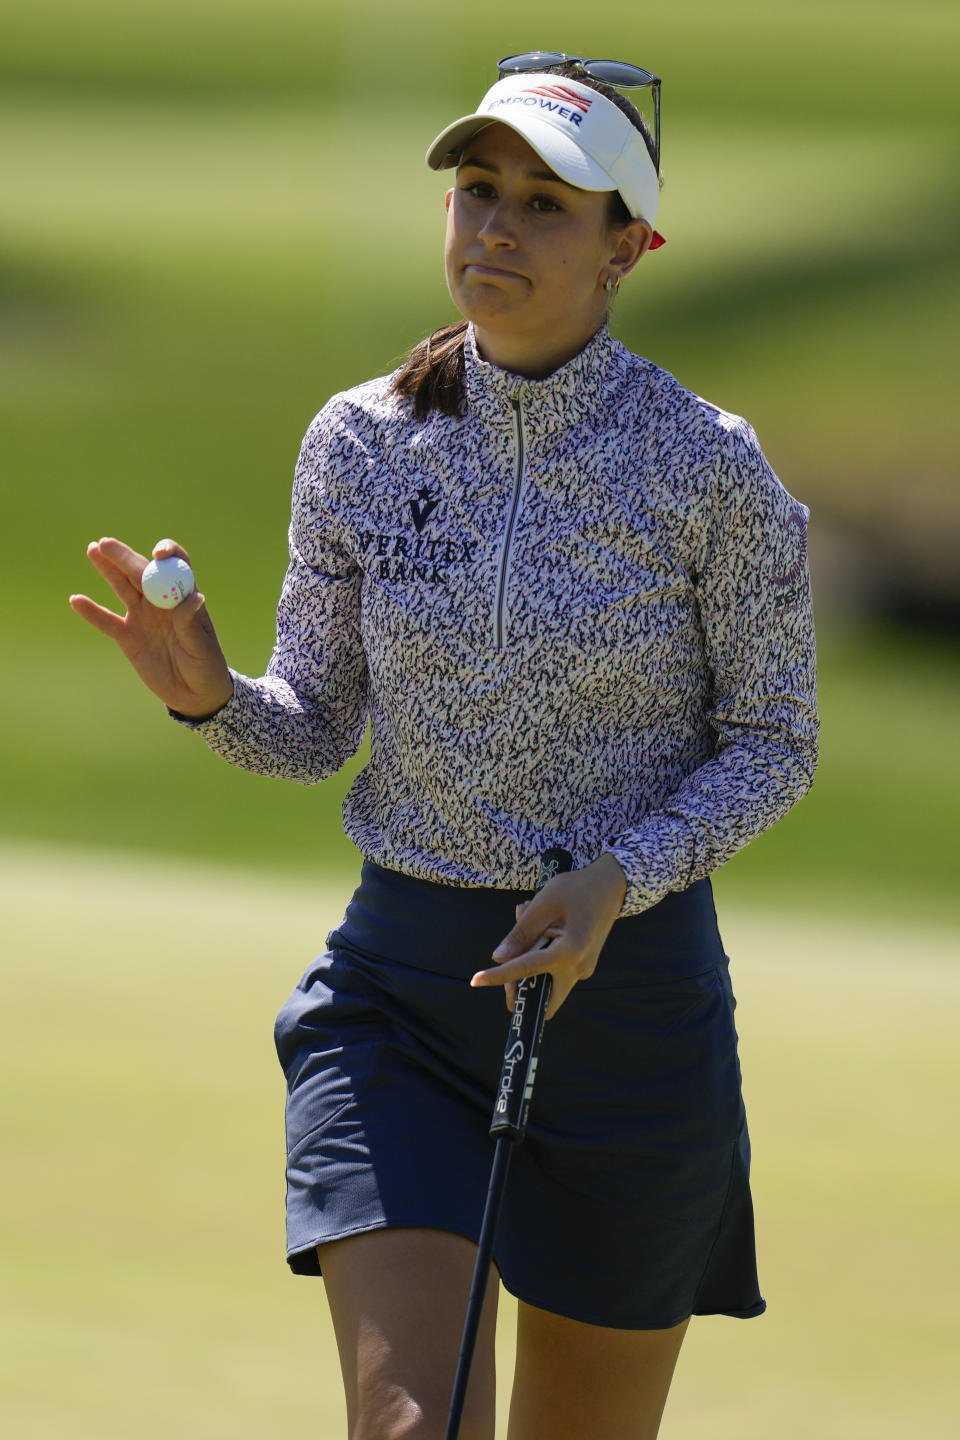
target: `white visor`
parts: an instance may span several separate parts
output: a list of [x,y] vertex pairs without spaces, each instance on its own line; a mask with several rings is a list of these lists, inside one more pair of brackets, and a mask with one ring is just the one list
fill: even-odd
[[559,177],[580,189],[599,191],[618,190],[633,218],[641,218],[652,226],[660,199],[659,180],[643,136],[616,105],[593,88],[562,76],[533,72],[501,78],[486,94],[474,114],[460,118],[441,132],[430,146],[425,160],[435,170],[456,166],[467,140],[491,123],[503,123],[521,135]]

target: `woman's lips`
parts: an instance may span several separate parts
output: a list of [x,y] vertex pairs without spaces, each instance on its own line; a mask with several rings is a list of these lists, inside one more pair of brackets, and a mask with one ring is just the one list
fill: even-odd
[[469,262],[463,267],[467,271],[471,271],[481,274],[486,274],[500,276],[508,276],[514,278],[523,278],[519,273],[502,267],[492,266],[477,262]]

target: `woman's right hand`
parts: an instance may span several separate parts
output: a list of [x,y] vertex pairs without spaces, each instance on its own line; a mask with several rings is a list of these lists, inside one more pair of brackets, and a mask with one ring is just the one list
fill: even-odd
[[[123,617],[82,595],[71,595],[69,604],[78,615],[116,642],[147,687],[172,710],[192,718],[208,717],[223,707],[233,695],[233,681],[201,593],[195,591],[171,611],[157,608],[144,598],[140,581],[148,559],[115,538],[104,538],[87,546],[88,557],[125,607]],[[154,559],[178,556],[190,563],[186,551],[172,540],[164,540],[153,548]]]

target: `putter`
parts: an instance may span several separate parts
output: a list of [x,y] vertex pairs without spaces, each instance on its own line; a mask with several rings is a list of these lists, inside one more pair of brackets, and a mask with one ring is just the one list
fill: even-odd
[[[514,1145],[523,1142],[536,1073],[538,1056],[553,979],[545,973],[520,980],[511,1018],[490,1129],[495,1147],[448,1417],[444,1440],[458,1440],[459,1432],[499,1218],[505,1192],[509,1165]],[[539,891],[555,875],[573,869],[572,855],[559,848],[543,852],[536,887]]]

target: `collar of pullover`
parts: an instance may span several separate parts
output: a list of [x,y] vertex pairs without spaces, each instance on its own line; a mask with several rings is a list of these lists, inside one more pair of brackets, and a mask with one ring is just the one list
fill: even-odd
[[464,345],[464,385],[468,411],[486,422],[503,424],[512,420],[514,402],[521,401],[525,418],[544,434],[569,426],[596,411],[599,397],[615,365],[620,346],[613,340],[605,323],[582,351],[553,373],[541,380],[532,380],[503,369],[482,359],[477,350],[474,328],[471,323],[467,329]]

